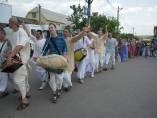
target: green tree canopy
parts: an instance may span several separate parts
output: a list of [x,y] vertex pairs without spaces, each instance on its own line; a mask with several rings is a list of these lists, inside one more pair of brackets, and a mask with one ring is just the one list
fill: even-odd
[[[98,16],[91,16],[91,27],[93,31],[97,33],[100,28],[104,30],[110,31],[112,32],[114,37],[118,37],[118,35],[116,31],[116,29],[118,25],[117,19],[114,17],[107,17],[104,15],[100,15]],[[72,28],[74,28],[74,30],[76,29],[80,29],[87,24],[87,17],[86,19],[83,15],[83,9],[80,5],[79,3],[78,6],[74,5],[70,6],[70,7],[73,11],[73,12],[69,18],[69,20],[73,22],[76,25]]]
[[118,23],[117,22],[116,18],[112,17],[107,17],[104,15],[100,15],[98,16],[92,16],[91,19],[91,26],[94,32],[96,32],[101,28],[105,30],[110,31],[113,33],[113,36],[116,35],[116,28]]
[[83,9],[80,5],[79,3],[78,6],[74,5],[70,6],[70,7],[73,11],[72,15],[69,17],[69,20],[73,22],[75,24],[74,29],[81,29],[84,25],[85,27],[85,25],[87,21],[87,19],[83,17]]

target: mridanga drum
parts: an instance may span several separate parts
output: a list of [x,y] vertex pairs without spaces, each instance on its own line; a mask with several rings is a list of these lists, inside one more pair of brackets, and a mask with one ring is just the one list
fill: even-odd
[[81,61],[85,58],[87,54],[87,50],[85,48],[81,48],[77,50],[74,52],[74,57],[75,61]]
[[51,54],[53,55],[43,56],[38,57],[37,62],[37,64],[47,70],[48,72],[52,72],[60,74],[61,73],[66,69],[68,64],[66,59],[62,56],[61,55]]
[[0,68],[1,72],[13,73],[14,72],[20,68],[23,64],[20,58],[16,56],[10,59],[11,60],[6,60],[2,63]]

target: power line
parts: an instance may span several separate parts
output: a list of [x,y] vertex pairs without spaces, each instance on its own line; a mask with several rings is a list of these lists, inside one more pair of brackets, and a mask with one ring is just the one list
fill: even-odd
[[112,8],[114,11],[115,8],[109,0],[106,0],[107,2]]

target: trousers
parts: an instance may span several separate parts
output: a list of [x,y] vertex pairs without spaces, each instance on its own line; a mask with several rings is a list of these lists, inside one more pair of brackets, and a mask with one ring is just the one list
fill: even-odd
[[108,65],[111,60],[111,64],[114,65],[115,65],[115,53],[108,53],[107,51],[105,58],[105,64]]
[[55,73],[51,72],[50,73],[50,77],[49,84],[54,94],[56,93],[56,91],[61,89],[62,87],[63,82],[64,72],[60,74]]

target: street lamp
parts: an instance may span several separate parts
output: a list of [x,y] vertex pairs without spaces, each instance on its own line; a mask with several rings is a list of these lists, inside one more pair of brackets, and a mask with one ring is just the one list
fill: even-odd
[[117,28],[117,33],[119,33],[119,12],[124,8],[120,8],[118,5],[117,14],[117,21],[118,25]]

